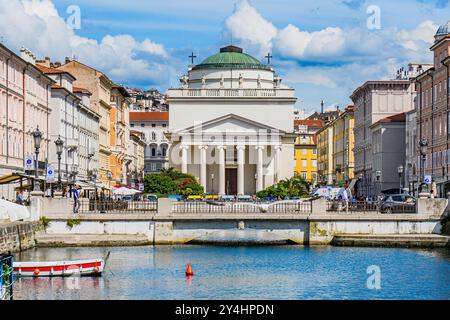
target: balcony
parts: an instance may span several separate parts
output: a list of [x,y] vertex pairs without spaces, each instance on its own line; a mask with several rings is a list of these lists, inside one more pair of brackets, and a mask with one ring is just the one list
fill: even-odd
[[169,89],[168,94],[170,99],[183,98],[219,98],[223,97],[228,98],[282,98],[295,99],[295,89]]

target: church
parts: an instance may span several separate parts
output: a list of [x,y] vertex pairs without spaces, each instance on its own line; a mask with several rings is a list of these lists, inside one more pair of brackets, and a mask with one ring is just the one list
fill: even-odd
[[294,173],[294,145],[295,139],[292,116],[296,99],[294,89],[282,84],[282,80],[270,64],[270,53],[267,57],[269,64],[263,64],[257,59],[243,52],[242,48],[231,45],[220,49],[220,52],[207,58],[197,65],[190,65],[186,74],[180,77],[180,87],[168,89],[169,113],[169,129],[166,135],[170,142],[169,158],[170,166],[183,172],[193,174],[204,188],[206,193],[224,195],[251,195],[283,179],[292,177]]

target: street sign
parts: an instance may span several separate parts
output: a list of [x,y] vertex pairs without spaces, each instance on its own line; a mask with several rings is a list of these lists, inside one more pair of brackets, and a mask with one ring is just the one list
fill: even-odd
[[424,178],[424,181],[423,182],[428,184],[431,183],[431,179],[432,180],[430,175],[426,175]]
[[139,192],[140,191],[144,191],[144,184],[142,183],[138,183]]
[[52,167],[50,166],[52,165],[48,165],[47,170],[46,181],[50,183],[53,183],[55,180],[55,173]]
[[24,162],[24,166],[25,170],[34,170],[34,162],[33,155],[29,154],[28,153],[25,157]]

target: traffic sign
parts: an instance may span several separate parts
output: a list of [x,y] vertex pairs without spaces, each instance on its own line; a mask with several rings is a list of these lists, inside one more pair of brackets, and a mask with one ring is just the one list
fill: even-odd
[[25,170],[33,170],[34,168],[34,162],[33,155],[29,154],[28,153],[25,157],[24,162],[25,162],[24,164]]
[[426,175],[424,178],[424,181],[422,182],[427,183],[431,183],[431,179],[432,180],[430,175]]

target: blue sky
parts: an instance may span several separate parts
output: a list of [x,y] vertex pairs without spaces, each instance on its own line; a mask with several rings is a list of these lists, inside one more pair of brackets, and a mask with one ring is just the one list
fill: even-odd
[[[350,103],[349,96],[356,87],[366,80],[392,77],[396,69],[414,60],[428,62],[432,60],[428,49],[437,26],[450,19],[450,5],[448,0],[387,0],[371,1],[349,0],[302,1],[286,0],[170,0],[166,1],[146,0],[115,1],[111,0],[0,0],[0,27],[0,34],[5,44],[17,51],[23,44],[40,56],[48,55],[57,61],[67,55],[74,55],[105,72],[114,80],[125,85],[147,88],[156,86],[163,91],[172,86],[177,86],[179,76],[184,73],[189,62],[188,56],[192,50],[198,55],[197,62],[216,52],[220,46],[229,43],[231,38],[247,52],[262,60],[268,50],[274,55],[273,64],[285,83],[295,88],[299,99],[298,106],[310,112],[318,109],[322,98],[330,108],[336,105],[344,106]],[[68,31],[60,27],[68,19],[67,7],[77,5],[81,11],[81,29]],[[381,29],[367,29],[367,8],[374,5],[379,8]],[[17,12],[12,17],[10,12]]]

